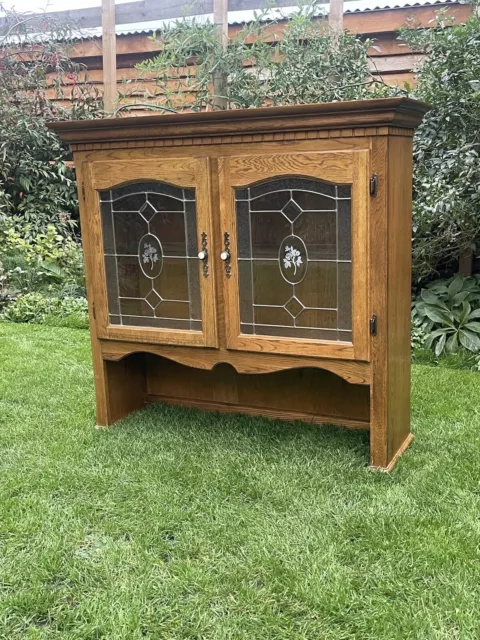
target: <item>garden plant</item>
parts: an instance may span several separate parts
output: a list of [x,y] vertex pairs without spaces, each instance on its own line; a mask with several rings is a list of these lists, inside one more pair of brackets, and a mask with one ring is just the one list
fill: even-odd
[[[93,87],[83,82],[85,70],[71,59],[69,53],[74,37],[74,27],[45,16],[40,18],[7,10],[0,37],[0,310],[22,294],[36,292],[36,299],[41,307],[56,308],[56,303],[49,298],[79,298],[85,297],[82,255],[78,225],[78,207],[75,176],[69,162],[70,152],[46,126],[49,120],[91,118],[101,114],[101,102]],[[67,90],[73,98],[70,110],[60,106]],[[21,317],[11,310],[4,318]]]

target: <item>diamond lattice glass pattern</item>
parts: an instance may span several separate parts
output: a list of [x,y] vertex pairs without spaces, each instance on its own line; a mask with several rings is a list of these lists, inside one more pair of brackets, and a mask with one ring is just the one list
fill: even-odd
[[277,179],[236,190],[240,315],[242,333],[324,340],[352,341],[351,277],[351,185],[336,185],[315,180],[294,177]]
[[194,190],[178,188],[168,184],[153,182],[142,182],[100,192],[102,225],[110,324],[202,331],[199,271],[197,253],[197,234]]

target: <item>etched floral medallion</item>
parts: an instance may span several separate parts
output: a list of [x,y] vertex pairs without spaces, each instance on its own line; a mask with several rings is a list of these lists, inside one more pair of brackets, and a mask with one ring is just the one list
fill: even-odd
[[147,278],[154,279],[161,273],[163,265],[163,253],[161,244],[158,238],[151,234],[146,234],[140,240],[138,248],[138,258],[142,271]]
[[298,284],[305,278],[308,266],[308,259],[307,250],[305,244],[301,238],[294,235],[284,238],[280,246],[279,255],[279,267],[283,277],[289,284]]

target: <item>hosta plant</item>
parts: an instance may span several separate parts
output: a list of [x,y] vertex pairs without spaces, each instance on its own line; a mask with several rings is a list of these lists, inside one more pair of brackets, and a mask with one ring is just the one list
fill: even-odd
[[412,322],[414,326],[420,327],[426,335],[425,346],[434,349],[436,355],[440,356],[444,352],[454,353],[462,347],[474,353],[480,351],[480,277],[467,277],[457,276],[449,280],[439,280],[422,290],[419,296],[412,306]]

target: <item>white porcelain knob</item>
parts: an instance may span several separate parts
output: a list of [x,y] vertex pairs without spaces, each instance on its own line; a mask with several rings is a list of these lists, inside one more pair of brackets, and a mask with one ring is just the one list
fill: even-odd
[[204,260],[205,260],[207,256],[207,252],[203,250],[198,253],[198,258],[203,261]]
[[230,257],[230,253],[227,251],[223,251],[220,255],[221,260],[223,261],[227,261]]

